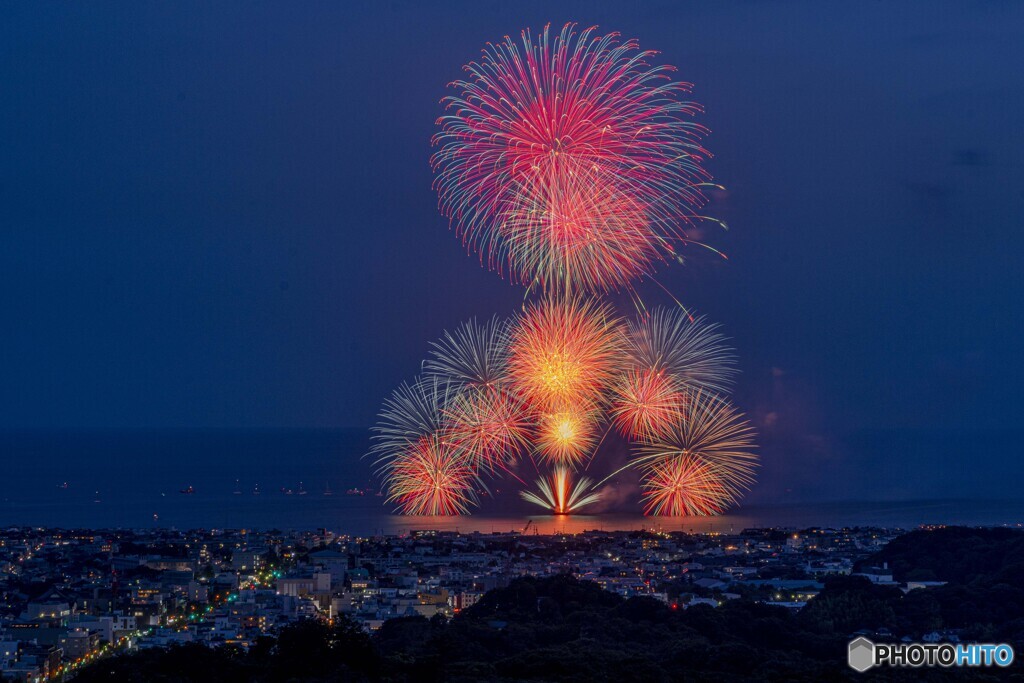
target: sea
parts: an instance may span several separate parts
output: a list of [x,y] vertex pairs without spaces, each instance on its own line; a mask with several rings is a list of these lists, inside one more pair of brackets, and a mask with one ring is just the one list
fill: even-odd
[[473,532],[575,533],[590,530],[647,530],[730,533],[753,527],[793,528],[863,526],[910,529],[923,525],[1024,526],[1024,500],[963,500],[959,499],[789,502],[743,505],[716,517],[645,517],[639,509],[622,508],[595,514],[550,515],[519,500],[513,487],[498,489],[476,515],[452,517],[410,517],[393,514],[373,475],[372,461],[361,457],[370,447],[365,430],[193,431],[114,431],[0,432],[3,475],[0,484],[0,528],[27,526],[71,528],[282,529],[323,529],[354,536],[397,535],[428,529]]

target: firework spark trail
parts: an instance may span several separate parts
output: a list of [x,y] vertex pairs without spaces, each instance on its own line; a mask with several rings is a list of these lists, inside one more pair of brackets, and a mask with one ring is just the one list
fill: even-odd
[[568,514],[579,511],[580,508],[598,501],[601,496],[596,492],[588,493],[592,483],[588,477],[581,477],[577,482],[573,482],[571,469],[564,466],[556,466],[549,477],[543,477],[537,480],[537,491],[523,491],[519,494],[524,500],[550,510],[556,514]]
[[535,38],[524,30],[521,45],[509,38],[485,48],[481,61],[466,65],[467,77],[452,84],[458,93],[445,98],[446,114],[439,119],[432,160],[440,208],[469,249],[479,253],[481,261],[527,285],[537,283],[544,289],[606,291],[620,288],[675,253],[675,242],[686,241],[685,226],[699,219],[694,210],[707,203],[702,191],[710,177],[701,164],[710,155],[699,143],[708,131],[692,120],[702,107],[685,99],[691,84],[671,80],[672,67],[651,65],[655,52],[640,50],[635,40],[622,41],[617,33],[597,36],[592,28],[581,31],[569,23],[556,35],[547,27]]

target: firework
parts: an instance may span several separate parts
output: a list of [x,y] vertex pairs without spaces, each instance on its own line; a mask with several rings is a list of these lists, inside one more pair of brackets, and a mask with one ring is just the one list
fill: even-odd
[[626,332],[624,371],[612,385],[612,403],[611,414],[615,425],[624,435],[633,439],[652,440],[664,435],[683,418],[687,388],[723,392],[730,384],[735,371],[733,355],[716,326],[705,322],[703,318],[692,319],[684,310],[658,308],[627,324]]
[[437,150],[432,159],[440,209],[452,222],[463,242],[491,267],[508,272],[514,280],[549,288],[601,291],[617,288],[650,271],[652,264],[674,253],[674,242],[687,239],[683,228],[695,218],[694,209],[706,203],[699,187],[710,178],[700,163],[710,155],[699,143],[707,131],[691,120],[702,108],[684,99],[691,85],[671,80],[672,67],[651,65],[653,52],[640,50],[635,40],[621,41],[617,33],[598,36],[591,27],[579,33],[571,23],[554,35],[547,26],[537,38],[524,31],[521,46],[510,38],[487,48],[480,62],[466,65],[467,77],[452,84],[459,93],[445,98],[446,114],[438,120],[440,131],[433,140]]
[[476,476],[466,459],[437,436],[422,438],[411,444],[389,464],[387,502],[394,502],[404,515],[450,515],[467,514],[471,506],[477,503],[474,486],[477,482]]
[[667,371],[687,387],[708,390],[715,393],[728,392],[736,373],[734,353],[726,344],[726,339],[718,330],[718,326],[707,322],[703,317],[693,319],[683,308],[663,308],[659,307],[628,323],[626,331],[626,368],[632,370]]
[[[707,131],[694,120],[701,106],[687,100],[691,85],[673,80],[673,67],[655,65],[655,54],[614,33],[602,36],[569,23],[562,29],[489,45],[446,100],[431,160],[440,209],[470,252],[537,295],[515,319],[470,320],[433,343],[420,380],[400,386],[384,403],[370,446],[390,501],[401,513],[419,515],[467,514],[492,476],[520,479],[515,470],[523,458],[551,473],[522,498],[564,515],[598,499],[595,489],[627,468],[639,468],[646,514],[718,514],[751,485],[756,464],[752,429],[723,398],[736,371],[732,353],[716,328],[682,309],[653,309],[626,326],[598,296],[625,288],[642,310],[633,281],[652,276],[660,262],[683,259],[678,247],[692,242],[686,230],[707,217],[698,215],[710,177],[701,165],[710,154],[700,145]],[[627,463],[596,486],[587,478],[573,482],[573,471],[588,462],[612,427],[639,446]]]
[[388,492],[388,501],[396,503],[401,513],[419,515],[440,515],[463,514],[476,502],[475,487],[481,483],[465,450],[448,437],[445,410],[454,396],[451,384],[435,379],[420,379],[412,384],[403,383],[386,401],[374,431],[371,453],[375,455]]
[[649,270],[654,260],[643,207],[633,198],[619,191],[615,184],[592,168],[582,168],[573,172],[556,187],[532,187],[517,193],[499,228],[510,269],[517,273],[532,273],[543,288],[571,289],[600,290],[623,284]]
[[598,439],[596,416],[598,411],[569,407],[540,415],[535,441],[537,454],[540,459],[565,464],[576,464],[584,461],[592,451]]
[[484,323],[479,323],[474,319],[461,325],[453,332],[447,332],[439,341],[432,344],[431,358],[424,363],[424,372],[427,376],[475,387],[493,387],[503,383],[507,369],[508,351],[507,339],[509,322],[496,317]]
[[572,299],[562,302],[547,298],[541,302],[529,305],[511,333],[509,373],[513,389],[539,413],[555,413],[577,406],[600,405],[605,399],[604,390],[615,370],[620,357],[621,344],[618,323],[607,306],[590,300]]
[[610,414],[614,425],[625,435],[634,439],[653,439],[665,434],[674,425],[683,420],[684,396],[675,377],[663,370],[644,369],[627,371],[613,386],[613,400]]
[[576,512],[581,508],[599,500],[599,494],[595,492],[587,493],[592,483],[588,477],[581,477],[575,484],[572,479],[572,472],[569,468],[562,466],[556,466],[549,477],[537,479],[537,492],[527,491],[520,492],[521,497],[527,501],[551,510],[555,514],[563,515]]
[[[754,431],[742,415],[723,399],[707,392],[699,390],[685,392],[685,418],[673,426],[666,435],[641,445],[632,464],[644,470],[650,482],[676,481],[669,475],[690,476],[695,481],[701,482],[700,491],[706,498],[715,489],[717,503],[715,509],[720,510],[732,503],[753,483],[753,472],[757,465],[757,457],[754,453]],[[648,502],[652,494],[648,490]]]
[[378,464],[386,467],[388,462],[406,450],[408,446],[424,437],[432,437],[444,431],[444,409],[454,395],[452,385],[447,382],[435,378],[417,380],[411,384],[405,383],[399,386],[385,402],[373,431],[371,454],[376,456]]
[[532,421],[519,401],[506,392],[494,386],[486,387],[470,387],[458,393],[445,410],[447,437],[454,446],[461,449],[475,469],[493,472],[498,469],[506,469],[517,460],[517,455],[527,447],[529,431],[532,425]]
[[710,466],[694,458],[680,456],[658,462],[649,468],[641,483],[645,514],[671,516],[698,516],[718,514],[735,501],[735,492],[724,486],[721,479]]

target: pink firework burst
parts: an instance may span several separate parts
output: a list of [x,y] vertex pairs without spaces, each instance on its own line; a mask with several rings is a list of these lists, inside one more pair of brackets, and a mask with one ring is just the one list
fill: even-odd
[[655,263],[673,254],[678,243],[687,241],[685,230],[705,200],[700,188],[710,177],[701,164],[710,155],[700,144],[707,130],[692,120],[702,107],[685,99],[691,84],[672,80],[673,67],[651,65],[655,52],[640,50],[635,40],[622,41],[616,32],[599,37],[593,27],[579,32],[572,23],[553,34],[547,26],[537,38],[525,31],[520,43],[509,38],[485,48],[481,61],[466,65],[467,77],[452,84],[459,93],[445,98],[446,114],[440,118],[432,160],[441,213],[448,217],[468,248],[479,253],[481,261],[520,282],[550,288],[595,291],[614,290],[651,271]]

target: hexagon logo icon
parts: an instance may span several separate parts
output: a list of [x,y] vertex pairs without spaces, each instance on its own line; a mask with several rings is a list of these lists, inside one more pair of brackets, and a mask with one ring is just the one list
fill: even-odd
[[848,663],[850,667],[859,672],[863,672],[874,666],[874,643],[866,638],[859,637],[849,643],[848,650]]

